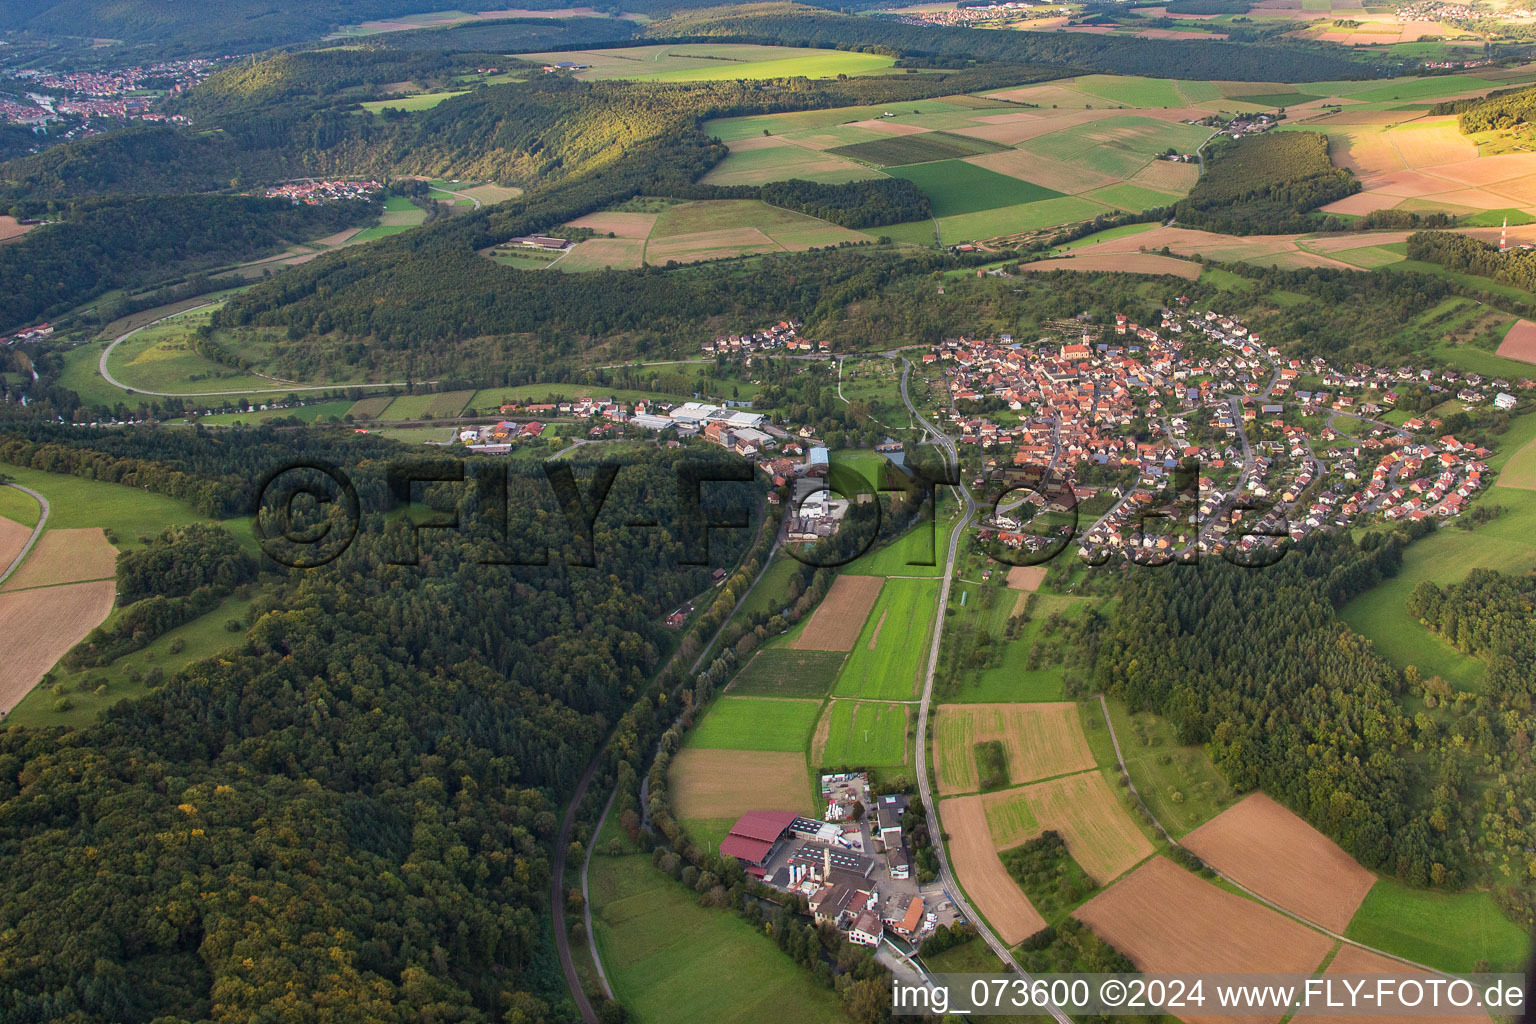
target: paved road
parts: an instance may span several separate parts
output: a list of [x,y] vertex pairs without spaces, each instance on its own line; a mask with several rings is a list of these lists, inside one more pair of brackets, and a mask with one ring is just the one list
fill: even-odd
[[[979,934],[1008,970],[1021,976],[1027,984],[1032,980],[1013,958],[1009,949],[972,907],[953,877],[942,836],[942,828],[928,778],[927,761],[927,735],[932,695],[942,638],[943,610],[947,607],[953,578],[958,545],[977,509],[973,498],[962,481],[958,489],[966,508],[951,534],[936,612],[937,619],[926,665],[916,733],[916,771],[919,793],[927,818],[927,826],[939,864],[938,879],[946,894],[956,907],[976,928]],[[955,442],[919,413],[909,398],[907,384],[911,363],[905,360],[899,390],[910,414],[934,439],[948,457],[953,459],[958,473],[962,471]],[[1070,1024],[1070,1019],[1060,1008],[1052,1006],[1048,1010],[1059,1024]]]
[[8,567],[0,575],[0,585],[19,568],[32,549],[42,533],[50,512],[50,504],[44,496],[31,489],[16,483],[10,483],[3,486],[12,487],[29,495],[39,502],[41,511],[38,521],[25,545]]
[[[180,313],[175,313],[146,323],[115,338],[102,352],[98,365],[99,374],[109,383],[129,393],[159,397],[189,398],[234,396],[260,394],[286,394],[292,392],[331,390],[342,388],[374,388],[405,387],[409,382],[398,382],[371,384],[286,385],[272,388],[247,388],[235,390],[172,393],[149,390],[129,386],[115,378],[108,369],[108,360],[117,346],[142,330]],[[188,312],[203,306],[195,306],[179,312]]]

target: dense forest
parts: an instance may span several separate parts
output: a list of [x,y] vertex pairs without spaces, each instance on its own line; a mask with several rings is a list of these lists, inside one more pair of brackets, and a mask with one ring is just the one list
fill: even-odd
[[[1523,753],[1533,729],[1527,672],[1515,692],[1469,694],[1437,710],[1433,695],[1450,696],[1443,683],[1396,671],[1336,617],[1335,608],[1396,571],[1410,532],[1366,534],[1357,545],[1348,535],[1317,536],[1296,546],[1275,565],[1252,570],[1207,559],[1196,571],[1126,572],[1124,597],[1112,622],[1083,627],[1096,683],[1137,709],[1155,710],[1170,719],[1183,743],[1204,743],[1221,772],[1240,790],[1263,788],[1325,831],[1361,862],[1413,884],[1456,887],[1487,879],[1508,887],[1498,894],[1519,920],[1530,923],[1531,824],[1536,807],[1536,775]],[[1410,717],[1400,701],[1407,694],[1430,694],[1429,709]],[[1502,784],[1489,788],[1481,780],[1496,776]]]
[[1308,132],[1272,132],[1214,143],[1208,147],[1205,170],[1188,197],[1175,205],[1175,216],[1183,224],[1212,231],[1241,235],[1301,232],[1315,229],[1316,225],[1305,213],[1360,190],[1360,184],[1348,170],[1334,167],[1329,160],[1327,136]]
[[1209,40],[1147,40],[1129,36],[1023,31],[989,31],[901,24],[891,20],[836,14],[798,3],[773,2],[730,6],[680,14],[647,27],[648,38],[678,40],[689,37],[710,37],[737,41],[850,49],[882,48],[886,51],[947,61],[999,61],[1074,66],[1099,72],[1190,79],[1299,82],[1326,78],[1349,79],[1374,77],[1380,70],[1324,47],[1281,44],[1249,45]]
[[[1407,613],[1441,635],[1461,652],[1483,659],[1488,666],[1484,692],[1502,699],[1528,697],[1536,671],[1536,632],[1531,628],[1536,607],[1536,577],[1509,575],[1486,569],[1472,569],[1462,582],[1442,588],[1427,579],[1416,586],[1406,605]],[[1529,751],[1530,733],[1515,736],[1514,754],[1518,757]]]
[[285,244],[319,238],[377,215],[376,205],[360,201],[296,206],[285,200],[235,196],[180,196],[176,197],[106,198],[67,203],[14,204],[11,212],[58,220],[0,248],[0,331],[58,314],[114,288],[135,288],[200,270],[263,256],[280,250]]
[[1519,249],[1501,253],[1498,246],[1466,235],[1440,231],[1422,231],[1411,235],[1407,241],[1407,258],[1438,264],[1448,269],[1488,278],[1529,291],[1536,291],[1536,252]]
[[1536,120],[1536,88],[1495,90],[1483,97],[1448,101],[1432,106],[1430,114],[1458,114],[1458,127],[1463,134],[1517,128]]
[[[654,614],[710,587],[709,569],[679,565],[680,539],[667,527],[637,530],[600,516],[594,535],[597,570],[566,565],[572,548],[546,490],[513,476],[505,516],[511,536],[546,542],[554,552],[545,568],[486,565],[493,538],[470,526],[458,543],[437,543],[421,568],[386,565],[404,541],[405,520],[370,510],[356,544],[325,570],[268,577],[241,640],[219,659],[192,665],[137,702],[119,704],[102,724],[68,733],[13,728],[0,736],[0,840],[10,869],[0,881],[0,923],[15,940],[0,972],[8,1017],[92,1022],[206,1018],[218,1012],[297,1019],[328,1013],[352,1019],[544,1022],[568,1019],[565,994],[549,948],[549,850],[561,801],[604,734],[660,665],[671,639]],[[637,454],[617,477],[609,507],[631,509],[675,489],[671,456]],[[746,531],[727,531],[710,546],[720,565],[740,556]],[[167,587],[185,585],[188,568],[151,559],[145,579],[165,570]],[[350,461],[350,442],[330,445],[329,455],[363,477],[382,474]],[[472,524],[477,489],[465,487],[452,500]],[[131,436],[144,455],[160,454],[161,438],[143,431]],[[227,443],[197,438],[209,450]]]

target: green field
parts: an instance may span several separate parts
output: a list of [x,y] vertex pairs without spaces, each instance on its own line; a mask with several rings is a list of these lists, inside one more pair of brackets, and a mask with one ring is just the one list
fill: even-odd
[[[870,105],[721,118],[706,121],[702,127],[705,134],[727,142],[770,134],[788,134],[879,117],[893,109],[887,105]],[[967,110],[963,105],[941,100],[923,100],[899,105],[902,112],[953,112]]]
[[[41,510],[37,501],[24,492],[12,487],[0,487],[0,516],[27,527],[35,527],[40,517]],[[0,477],[6,474],[0,471]],[[0,566],[1,571],[6,566]]]
[[837,156],[886,167],[956,159],[1004,150],[1008,147],[984,140],[937,131],[918,134],[898,135],[831,149],[826,151]]
[[351,411],[355,403],[347,400],[319,402],[284,409],[250,410],[245,412],[219,413],[201,417],[198,422],[209,425],[254,425],[278,419],[296,418],[305,423],[323,422],[332,417],[342,418]]
[[825,713],[829,718],[825,748],[820,762],[822,767],[879,767],[900,766],[906,762],[907,706],[902,704],[845,700],[833,700]]
[[[117,346],[108,360],[108,370],[129,389],[177,394],[194,394],[206,392],[229,392],[236,397],[242,390],[274,392],[283,386],[271,380],[218,363],[199,355],[193,348],[195,329],[208,323],[212,311],[205,307],[181,314],[144,328]],[[77,351],[84,353],[82,370],[95,376],[101,348],[92,344]],[[129,397],[103,380],[101,384],[119,401]]]
[[394,99],[362,102],[363,109],[376,116],[381,116],[384,108],[392,108],[409,112],[417,112],[433,108],[445,100],[460,95],[465,95],[465,90],[422,93]]
[[856,75],[876,73],[893,65],[895,58],[882,55],[841,51],[817,51],[807,55],[779,59],[741,62],[713,61],[711,67],[680,69],[655,73],[638,73],[621,76],[653,81],[691,81],[754,80],[797,77],[814,78],[831,78],[840,75]]
[[1009,234],[1036,230],[1088,220],[1099,214],[1113,211],[1105,205],[1083,197],[1064,196],[976,213],[939,219],[940,240],[945,245]]
[[[151,690],[145,675],[158,668],[168,680],[177,670],[243,642],[251,599],[231,595],[209,613],[165,633],[143,648],[125,655],[102,667],[71,671],[55,666],[52,683],[33,688],[6,717],[6,725],[55,726],[81,727],[97,721],[103,711],[122,700],[139,697]],[[54,705],[65,696],[72,706],[66,711],[57,711]],[[233,619],[243,623],[238,633],[226,629],[226,623]],[[116,607],[103,625],[109,624],[122,613]],[[177,653],[170,651],[178,639],[184,647]]]
[[[1181,82],[1175,80],[1134,76],[1091,75],[1069,80],[1065,84],[1075,89],[1121,105],[1143,107],[1180,107],[1188,105],[1190,100],[1180,89]],[[1202,85],[1207,83],[1188,83]]]
[[1029,803],[1021,789],[1005,800],[999,800],[988,803],[985,812],[989,830],[995,842],[1001,837],[1027,835],[1039,828],[1038,822]]
[[807,180],[830,184],[838,184],[880,177],[882,172],[851,160],[813,153],[791,143],[775,146],[732,152],[701,179],[703,183],[725,185],[756,184],[793,179]]
[[1094,190],[1083,194],[1087,198],[1113,206],[1126,211],[1136,212],[1170,205],[1181,197],[1174,194],[1127,183],[1123,183]]
[[[1030,619],[1011,643],[1004,639],[1008,620],[1018,612],[1019,591],[964,583],[951,591],[951,606],[956,609],[946,620],[946,629],[968,654],[977,647],[976,629],[985,629],[997,651],[986,666],[962,672],[953,691],[946,691],[944,701],[958,703],[983,703],[1056,701],[1064,699],[1064,668],[1058,659],[1048,659],[1031,666],[1032,651],[1043,641],[1049,617],[1056,612],[1069,619],[1080,615],[1088,603],[1075,598],[1044,594],[1035,595]],[[966,604],[960,605],[960,593],[967,593]]]
[[930,580],[888,579],[884,586],[834,687],[834,695],[904,701],[913,699],[916,694],[920,670],[925,663],[938,590],[938,582]]
[[1071,164],[1114,177],[1129,178],[1170,147],[1180,152],[1191,152],[1206,139],[1209,130],[1140,116],[1124,116],[1110,118],[1065,128],[1021,143],[1018,149],[1036,156]]
[[771,751],[800,751],[805,749],[821,709],[820,701],[723,696],[716,699],[689,735],[686,746],[705,749],[729,749]]
[[934,577],[943,575],[944,564],[954,521],[945,511],[938,522],[919,521],[894,541],[869,551],[842,568],[843,572],[854,575]]
[[[645,243],[644,258],[652,264],[664,265],[669,261],[688,262],[770,252],[791,251],[874,239],[869,235],[843,228],[822,220],[774,206],[758,200],[702,200],[671,205],[660,213]],[[573,256],[582,250],[578,244]]]
[[841,1024],[846,1021],[836,995],[788,958],[763,931],[728,910],[700,908],[697,894],[653,869],[648,856],[634,854],[618,857],[594,856],[589,881],[595,938],[603,964],[616,994],[635,1024],[756,1024],[767,1019],[783,1017],[791,1007],[795,1024]]
[[832,685],[845,658],[844,653],[828,651],[800,651],[783,648],[773,648],[758,651],[730,683],[730,693],[737,696],[797,697],[823,698]]
[[1110,700],[1110,715],[1128,773],[1152,813],[1175,838],[1182,837],[1235,802],[1237,795],[1220,775],[1201,746],[1179,746],[1172,726],[1164,719],[1149,712],[1130,714],[1121,702]]
[[1101,242],[1105,242],[1142,233],[1160,226],[1157,222],[1130,224],[1104,230],[1064,244],[1058,247],[1054,252],[1064,252]]
[[934,162],[888,167],[887,174],[914,182],[929,198],[936,218],[955,216],[1059,197],[1062,193],[976,166],[961,160],[941,160]]
[[439,392],[401,396],[394,399],[385,410],[381,418],[389,420],[412,420],[426,417],[441,418],[458,416],[475,396],[477,392],[467,391]]
[[1411,888],[1393,879],[1381,878],[1373,886],[1345,931],[1345,936],[1448,972],[1467,973],[1479,970],[1522,971],[1531,948],[1529,937],[1501,914],[1492,897],[1484,892],[1449,894]]
[[[131,549],[139,546],[139,537],[157,535],[168,527],[208,521],[208,517],[200,515],[179,501],[135,487],[56,474],[0,463],[0,473],[42,494],[51,503],[47,529],[102,527],[112,532],[120,549]],[[250,519],[223,520],[220,525],[228,529],[254,553],[255,544],[250,531]]]

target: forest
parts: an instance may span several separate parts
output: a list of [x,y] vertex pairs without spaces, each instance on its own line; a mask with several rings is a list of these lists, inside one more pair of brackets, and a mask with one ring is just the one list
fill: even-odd
[[[1218,768],[1239,791],[1261,788],[1311,821],[1362,863],[1416,885],[1457,888],[1475,883],[1497,885],[1496,894],[1517,920],[1531,925],[1529,848],[1536,801],[1536,774],[1518,750],[1528,747],[1533,728],[1528,679],[1512,691],[1471,694],[1447,708],[1410,714],[1402,707],[1405,696],[1433,694],[1443,685],[1393,668],[1334,614],[1343,602],[1397,572],[1403,546],[1425,530],[1365,533],[1358,544],[1347,535],[1320,535],[1296,545],[1276,564],[1255,570],[1208,559],[1189,571],[1126,570],[1122,600],[1112,621],[1085,621],[1082,637],[1094,682],[1136,709],[1154,710],[1170,719],[1182,743],[1204,743]],[[1480,594],[1447,597],[1449,603],[1483,605]],[[1429,612],[1433,595],[1415,594]]]
[[[514,476],[505,513],[512,536],[543,540],[556,552],[544,568],[486,564],[495,538],[470,525],[458,543],[436,543],[430,563],[417,567],[385,564],[404,542],[405,520],[371,511],[357,542],[325,570],[263,574],[264,585],[233,651],[181,671],[145,698],[117,705],[101,724],[69,732],[13,728],[0,735],[0,837],[10,869],[0,881],[0,920],[15,940],[0,972],[7,1017],[94,1022],[208,1018],[218,1012],[307,1020],[315,1014],[382,1021],[546,1022],[568,1019],[567,997],[550,951],[549,853],[562,800],[598,744],[661,664],[673,640],[653,612],[710,589],[709,568],[679,566],[679,538],[667,528],[635,529],[601,516],[594,534],[599,571],[566,564],[571,548],[548,497]],[[614,484],[612,508],[632,508],[674,488],[673,456],[636,454]],[[180,583],[219,577],[217,569],[162,563],[157,556],[139,568]],[[730,565],[743,551],[746,531],[723,531],[710,546],[718,564]],[[307,442],[362,476],[351,440]],[[477,492],[463,487],[452,501],[473,524]],[[188,436],[179,443],[216,451],[224,442]]]
[[890,20],[839,14],[798,3],[772,2],[685,12],[647,26],[646,38],[670,41],[704,37],[735,41],[862,50],[882,47],[885,52],[957,62],[992,61],[1069,66],[1097,72],[1187,79],[1293,82],[1377,77],[1381,69],[1323,47],[1279,43],[1251,45],[1217,41],[1146,40],[1128,36],[1022,31],[978,32],[963,28],[906,25]]
[[1305,213],[1360,190],[1360,185],[1351,172],[1331,165],[1326,135],[1305,132],[1272,132],[1213,143],[1207,149],[1206,168],[1187,198],[1175,204],[1175,216],[1181,223],[1211,231],[1240,235],[1302,232],[1315,229],[1316,225]]
[[1529,291],[1536,291],[1536,252],[1519,249],[1501,253],[1497,245],[1457,233],[1440,231],[1420,231],[1410,236],[1407,241],[1407,258],[1438,264],[1450,270],[1488,278]]
[[1536,119],[1536,88],[1494,90],[1484,97],[1447,101],[1431,107],[1431,114],[1458,114],[1458,128],[1464,134],[1517,128]]
[[[1536,607],[1536,576],[1516,576],[1485,569],[1472,569],[1463,581],[1443,588],[1426,579],[1417,585],[1405,605],[1409,615],[1440,634],[1460,652],[1483,659],[1488,665],[1485,688],[1488,693],[1504,700],[1517,699],[1528,701],[1533,679],[1536,679],[1536,633],[1531,628]],[[1518,758],[1529,752],[1531,738],[1528,732],[1514,736],[1513,754]]]
[[137,288],[200,270],[269,255],[289,243],[322,237],[376,215],[376,205],[360,201],[295,206],[285,200],[238,196],[186,196],[171,197],[105,198],[63,203],[12,203],[11,213],[57,221],[29,232],[18,241],[0,247],[0,331],[59,314],[114,288]]

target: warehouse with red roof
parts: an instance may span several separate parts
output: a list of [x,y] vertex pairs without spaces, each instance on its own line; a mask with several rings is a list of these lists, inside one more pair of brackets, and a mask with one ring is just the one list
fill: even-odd
[[750,811],[740,817],[720,844],[719,851],[722,856],[731,856],[741,861],[748,873],[760,878],[765,874],[765,866],[798,816],[794,812],[772,811]]

